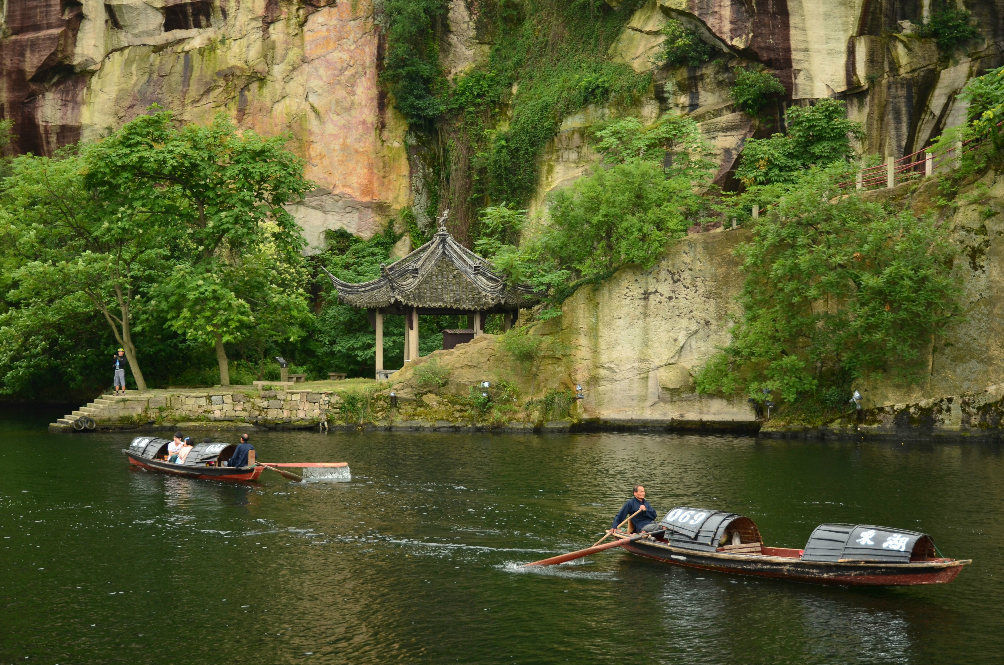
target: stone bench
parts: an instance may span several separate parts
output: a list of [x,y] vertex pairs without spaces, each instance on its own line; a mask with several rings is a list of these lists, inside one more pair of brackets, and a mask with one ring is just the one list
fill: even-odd
[[290,382],[295,383],[300,383],[305,382],[306,378],[306,374],[290,374],[288,375]]
[[265,386],[290,386],[294,385],[295,381],[253,381],[254,387],[260,391]]
[[328,372],[329,380],[345,380],[347,375],[346,373],[332,372]]

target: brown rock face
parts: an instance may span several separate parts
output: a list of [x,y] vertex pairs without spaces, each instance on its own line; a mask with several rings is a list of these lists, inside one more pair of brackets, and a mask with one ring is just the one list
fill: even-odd
[[368,238],[409,203],[408,163],[403,141],[406,124],[385,100],[378,81],[381,39],[372,1],[279,0],[7,0],[0,49],[0,117],[15,119],[18,151],[49,155],[61,145],[100,138],[156,104],[172,110],[183,121],[207,122],[218,112],[228,113],[240,125],[267,135],[290,133],[291,147],[307,161],[306,175],[318,185],[303,203],[292,207],[312,248],[323,246],[325,229],[341,228]]
[[[79,112],[80,81],[73,76],[72,61],[78,29],[82,19],[81,3],[64,0],[7,0],[3,25],[5,38],[0,41],[0,116],[14,121],[14,131],[19,138],[17,146],[20,151],[46,155],[59,146],[74,142],[80,137]],[[49,106],[58,112],[47,114],[40,112],[46,99],[56,102]]]

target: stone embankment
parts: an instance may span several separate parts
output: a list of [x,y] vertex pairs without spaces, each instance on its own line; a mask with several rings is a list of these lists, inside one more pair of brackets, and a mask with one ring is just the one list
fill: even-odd
[[801,427],[780,421],[769,421],[759,430],[763,436],[774,438],[812,437],[842,439],[898,440],[1000,440],[1004,431],[1004,384],[997,384],[977,392],[921,400],[917,402],[880,406],[863,410],[860,420],[854,416],[838,419],[818,427]]
[[[358,379],[344,381],[304,383],[302,388],[283,390],[257,390],[242,386],[224,388],[151,390],[144,393],[130,391],[124,396],[105,395],[49,425],[50,431],[71,432],[83,429],[110,430],[285,429],[309,429],[313,428],[348,429],[364,428],[414,430],[491,430],[517,432],[559,432],[571,430],[577,423],[576,410],[568,409],[563,420],[545,420],[540,412],[515,408],[500,408],[489,401],[472,404],[465,398],[427,394],[416,397],[408,393],[391,399],[392,383]],[[80,418],[91,418],[93,427],[73,426]]]
[[104,430],[148,428],[159,429],[206,427],[218,428],[256,426],[270,427],[312,427],[328,420],[330,410],[337,409],[341,399],[337,391],[308,389],[283,391],[256,390],[239,386],[227,388],[150,390],[146,392],[130,391],[124,396],[105,395],[51,424],[50,431],[73,431],[75,421],[82,417],[92,419],[96,429]]

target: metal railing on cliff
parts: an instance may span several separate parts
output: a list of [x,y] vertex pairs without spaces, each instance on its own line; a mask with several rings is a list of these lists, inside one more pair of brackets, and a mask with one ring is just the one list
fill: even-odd
[[[955,169],[961,166],[963,156],[980,148],[991,137],[987,132],[964,141],[958,141],[946,149],[927,148],[896,159],[889,156],[884,163],[858,170],[854,181],[838,182],[838,187],[845,189],[853,188],[863,191],[885,188],[891,189],[907,182],[932,176],[947,169]],[[736,229],[741,226],[737,217],[732,217],[730,227],[728,218],[695,224],[688,229],[688,234],[696,234],[721,229]],[[751,218],[757,219],[777,203],[773,203],[762,209],[760,205],[752,205]],[[996,123],[996,132],[1001,133],[1004,129],[1004,121]]]
[[[989,137],[985,133],[965,141],[958,141],[946,149],[939,150],[928,148],[895,159],[889,156],[883,164],[859,170],[854,182],[839,183],[840,188],[848,188],[853,186],[858,190],[865,190],[881,188],[892,188],[909,181],[931,176],[947,168],[958,168],[964,155],[978,149]],[[1004,120],[996,125],[997,132],[1001,131]]]

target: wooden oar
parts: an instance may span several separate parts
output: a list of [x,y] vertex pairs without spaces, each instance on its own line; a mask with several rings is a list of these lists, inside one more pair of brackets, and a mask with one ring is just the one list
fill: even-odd
[[524,564],[524,567],[553,565],[584,557],[594,553],[620,546],[644,538],[652,536],[665,531],[665,528],[655,532],[645,532],[637,534],[621,539],[617,541],[604,544],[534,562]]
[[612,534],[614,530],[620,529],[622,526],[628,522],[635,516],[644,510],[644,506],[627,518],[614,529],[609,531],[595,543],[594,542],[593,547],[597,546],[604,540]]
[[275,472],[291,480],[299,482],[302,481],[302,477],[297,475],[274,467],[268,464],[260,463],[259,461],[258,465]]
[[312,468],[338,468],[348,466],[344,461],[340,463],[262,463],[260,464],[276,467]]

